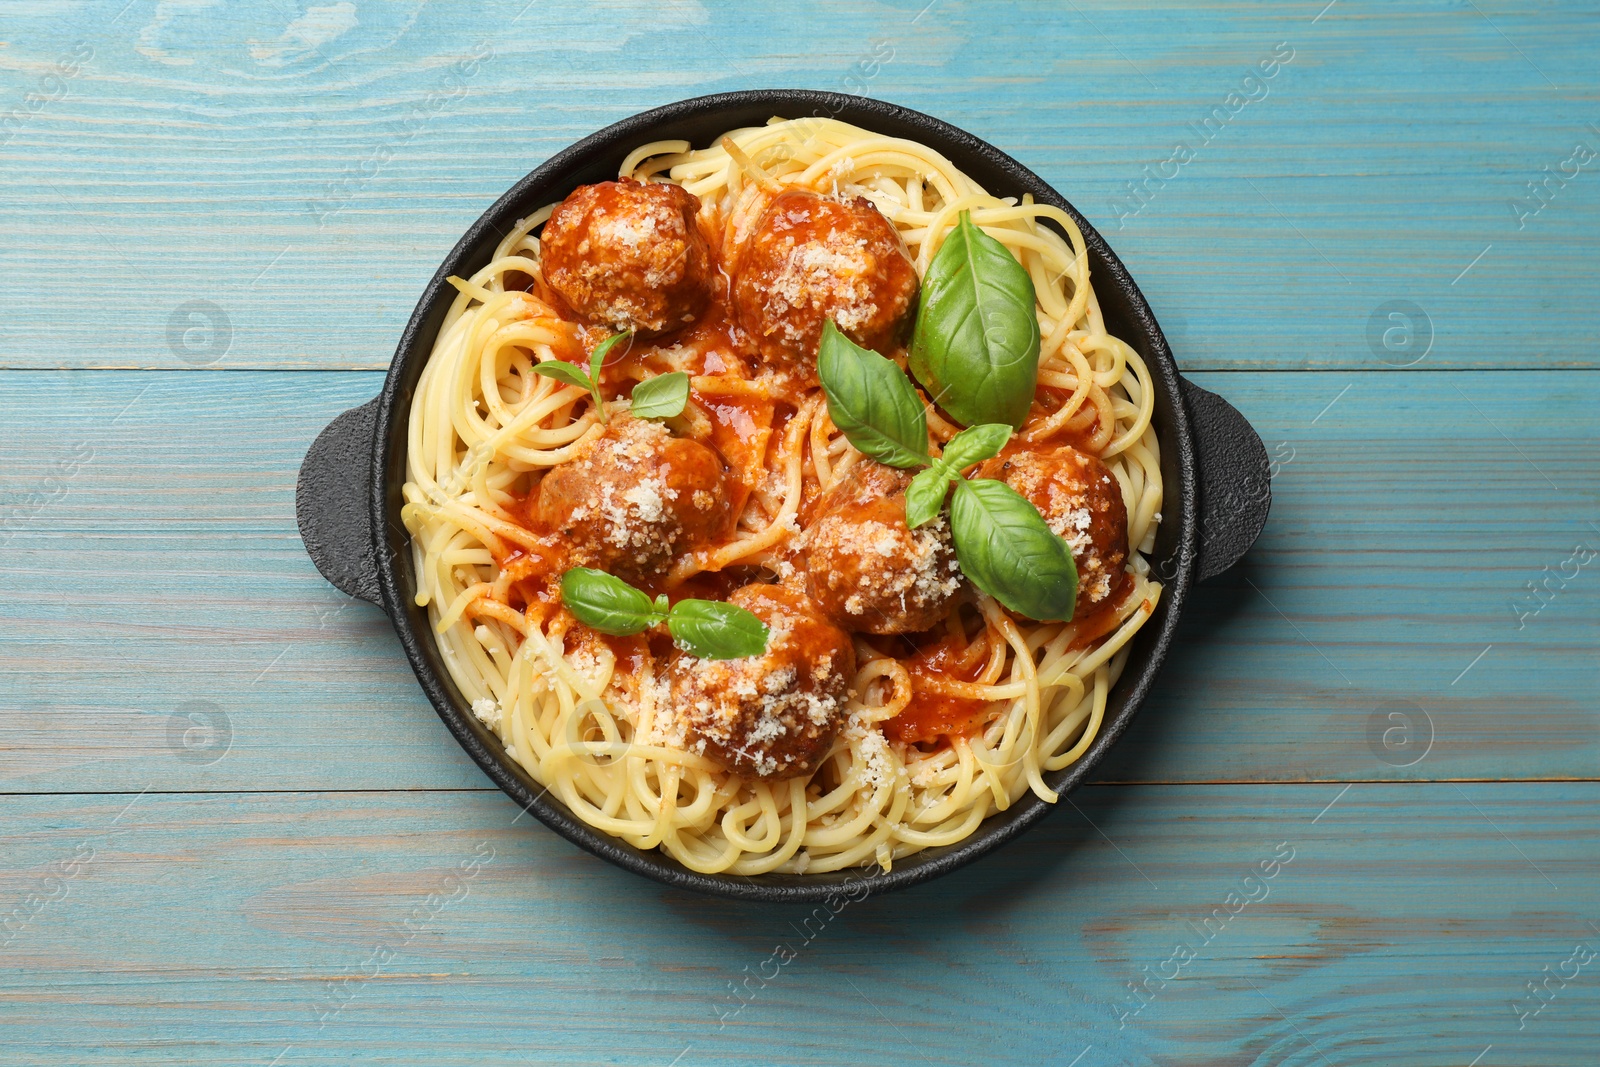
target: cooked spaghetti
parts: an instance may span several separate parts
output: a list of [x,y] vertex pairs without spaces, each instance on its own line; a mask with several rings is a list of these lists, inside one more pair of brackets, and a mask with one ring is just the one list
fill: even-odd
[[[1163,504],[1152,378],[1139,354],[1107,332],[1089,277],[1084,239],[1070,216],[1054,207],[988,193],[931,148],[817,117],[736,130],[707,148],[669,140],[639,146],[621,165],[619,182],[586,187],[520,221],[481,270],[461,281],[411,403],[402,519],[410,533],[418,604],[426,606],[446,668],[475,714],[525,770],[587,824],[704,873],[820,872],[876,864],[961,840],[1028,792],[1055,802],[1044,776],[1078,761],[1095,739],[1134,635],[1152,614],[1161,591],[1147,564]],[[916,286],[963,214],[1025,267],[1036,297],[1040,360],[1030,409],[1003,452],[978,466],[1033,502],[1076,558],[1079,598],[1069,621],[1033,622],[977,589],[952,562],[945,518],[908,530],[899,502],[906,475],[867,458],[835,426],[815,371],[815,323],[761,319],[812,300],[858,342],[905,365]],[[694,660],[662,632],[612,637],[583,625],[561,602],[561,575],[578,563],[621,575],[653,596],[731,599],[768,623],[773,644],[764,658]],[[629,415],[629,391],[650,378],[683,371],[691,388],[681,414],[654,422]],[[581,368],[596,345],[621,328],[635,331],[606,361],[594,393],[533,369],[556,360]],[[707,708],[760,706],[746,733],[729,737],[704,726]],[[933,455],[962,428],[931,402],[925,416]],[[847,260],[859,253],[879,265],[865,297]]]

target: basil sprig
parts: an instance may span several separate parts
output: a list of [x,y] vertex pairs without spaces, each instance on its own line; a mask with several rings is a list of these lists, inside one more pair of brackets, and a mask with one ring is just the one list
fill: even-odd
[[648,595],[616,577],[594,568],[574,567],[564,573],[561,584],[563,605],[581,622],[599,632],[616,636],[632,636],[664,622],[675,642],[692,655],[704,659],[731,659],[761,655],[766,651],[770,630],[759,618],[747,610],[724,602],[686,599],[669,606],[665,594],[652,599]]
[[1012,427],[1004,424],[984,424],[961,431],[948,442],[941,455],[929,468],[918,473],[906,488],[906,520],[908,527],[915,529],[934,518],[942,510],[949,488],[965,468],[997,455],[1012,435]]
[[656,376],[639,383],[632,391],[630,409],[632,415],[639,419],[665,419],[677,416],[684,410],[689,394],[689,378],[686,372],[678,371]]
[[860,452],[891,467],[912,468],[930,464],[925,406],[905,373],[890,359],[855,344],[829,321],[825,322],[816,365],[833,423]]
[[1036,294],[1029,274],[1005,246],[976,227],[965,210],[932,260],[922,284],[916,323],[908,361],[912,373],[940,406],[965,425],[1003,423],[1020,429],[1035,394],[1041,339],[1036,310]]
[[1078,577],[1071,549],[1046,523],[1032,503],[1001,481],[986,479],[957,479],[951,507],[952,536],[961,570],[978,588],[1018,614],[1040,621],[1063,621],[1072,618],[1077,595]]
[[1075,607],[1079,579],[1070,546],[1050,529],[1034,505],[1002,481],[960,478],[960,470],[996,454],[1026,417],[1036,390],[1040,343],[1035,291],[1028,273],[1002,243],[982,232],[965,211],[935,256],[924,279],[908,365],[939,406],[970,428],[953,438],[933,468],[918,475],[907,489],[907,522],[914,527],[936,516],[952,481],[951,533],[961,571],[981,590],[1020,615],[1040,621],[1070,620]]
[[543,362],[533,367],[533,373],[552,378],[567,384],[588,390],[592,397],[595,408],[602,422],[609,421],[599,387],[601,369],[606,357],[617,344],[631,336],[632,330],[610,336],[596,346],[591,354],[587,373],[581,368],[561,360],[554,360]]

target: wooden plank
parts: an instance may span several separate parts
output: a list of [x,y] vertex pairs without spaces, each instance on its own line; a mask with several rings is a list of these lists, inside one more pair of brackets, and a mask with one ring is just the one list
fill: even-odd
[[[1600,441],[1594,416],[1600,377],[1589,373],[1362,373],[1200,374],[1195,379],[1239,404],[1281,463],[1270,525],[1243,568],[1197,591],[1158,690],[1102,772],[1112,780],[1160,781],[1595,777],[1600,625],[1598,568],[1569,562],[1576,543],[1600,552]],[[0,438],[12,443],[0,484],[0,535],[7,537],[0,587],[0,788],[11,791],[211,789],[483,787],[422,697],[380,612],[336,593],[315,571],[297,539],[292,500],[295,471],[306,447],[327,420],[373,395],[381,379],[372,373],[7,372],[0,376]],[[227,731],[188,733],[186,709],[227,716]],[[1414,719],[1415,739],[1390,730],[1395,709]],[[1525,587],[1546,581],[1541,601]]]
[[[705,901],[617,871],[523,820],[505,798],[483,793],[405,793],[7,797],[0,808],[0,901],[9,912],[0,982],[0,1037],[11,1061],[47,1065],[91,1062],[313,1064],[643,1063],[1216,1065],[1258,1063],[1584,1064],[1600,1034],[1595,964],[1568,963],[1576,945],[1600,946],[1591,859],[1600,843],[1600,788],[1593,784],[1436,784],[1089,788],[1030,835],[972,867],[909,893],[817,910]],[[1545,1001],[1532,1002],[1525,985],[1565,969]]]
[[[382,368],[427,277],[467,225],[521,174],[578,137],[651,105],[742,85],[785,84],[870,93],[940,115],[1007,149],[1048,178],[1102,227],[1136,272],[1187,367],[1375,367],[1420,353],[1374,350],[1393,300],[1416,306],[1415,328],[1432,339],[1425,366],[1596,366],[1586,266],[1600,227],[1600,180],[1570,160],[1576,142],[1599,148],[1593,7],[1412,0],[1391,4],[1258,3],[1219,10],[1193,0],[1129,8],[1101,0],[1068,6],[908,1],[810,4],[803,22],[781,7],[558,0],[501,0],[473,19],[427,5],[329,6],[322,22],[268,4],[241,10],[107,1],[62,15],[55,7],[8,11],[0,101],[21,116],[0,126],[0,197],[7,205],[3,366]],[[1233,93],[1256,97],[1208,134],[1193,131]],[[1280,43],[1293,57],[1267,81],[1243,81]],[[1568,164],[1536,216],[1527,186]],[[1190,144],[1193,160],[1171,164],[1176,142]],[[1149,202],[1131,215],[1128,184]]]

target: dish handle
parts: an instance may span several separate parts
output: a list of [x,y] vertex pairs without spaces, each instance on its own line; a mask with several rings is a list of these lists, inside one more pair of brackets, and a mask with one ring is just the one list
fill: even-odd
[[309,448],[299,470],[295,494],[296,517],[302,541],[317,569],[331,584],[353,597],[382,606],[369,502],[378,397],[363,405],[343,412],[325,427]]
[[1180,378],[1184,403],[1193,429],[1200,489],[1199,557],[1197,561],[1197,581],[1213,577],[1233,567],[1254,544],[1266,522],[1271,502],[1271,469],[1262,439],[1241,413],[1221,397]]

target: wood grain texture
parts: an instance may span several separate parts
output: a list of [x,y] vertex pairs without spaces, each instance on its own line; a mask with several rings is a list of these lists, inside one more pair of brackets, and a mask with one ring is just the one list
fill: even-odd
[[[1269,526],[1244,565],[1196,591],[1176,650],[1152,699],[1101,773],[1114,781],[1279,781],[1411,778],[1594,778],[1600,770],[1594,690],[1600,679],[1600,583],[1594,562],[1535,598],[1525,586],[1559,570],[1578,543],[1600,553],[1594,501],[1600,494],[1600,377],[1589,373],[1299,373],[1264,376],[1220,371],[1195,377],[1242,408],[1280,464]],[[0,700],[0,789],[74,791],[88,772],[103,789],[472,787],[484,785],[423,699],[381,613],[328,587],[305,556],[292,518],[297,461],[323,424],[376,392],[377,374],[77,372],[0,372],[0,389],[16,400],[0,412],[0,437],[17,442],[0,485],[0,530],[9,563],[0,577],[0,664],[17,682]],[[180,758],[172,746],[173,715],[195,700],[225,714],[233,743],[209,760]],[[1373,747],[1367,728],[1396,704],[1417,718],[1418,741],[1396,752]],[[90,454],[76,471],[61,466],[64,457]]]
[[[1466,1064],[1491,1044],[1495,1063],[1573,1067],[1600,1041],[1600,991],[1590,964],[1521,1029],[1511,1005],[1579,944],[1600,945],[1591,860],[1600,843],[1596,784],[1281,785],[1264,811],[1261,786],[1089,787],[1039,828],[980,864],[924,888],[831,909],[712,903],[640,880],[514,821],[518,809],[499,794],[427,793],[46,797],[13,800],[0,823],[0,887],[45,898],[12,933],[0,974],[0,1042],[10,1063],[482,1064],[828,1064],[855,1063],[1150,1065]],[[1179,944],[1197,956],[1162,987],[1159,975]],[[1144,1007],[1128,988],[1153,973]],[[780,944],[795,958],[767,963]]]
[[[719,0],[240,3],[62,0],[0,9],[0,951],[0,1064],[949,1064],[1558,1067],[1592,1063],[1600,1032],[1600,962],[1571,973],[1574,945],[1599,950],[1600,562],[1600,384],[1592,253],[1600,233],[1600,162],[1573,163],[1578,143],[1600,151],[1600,4],[1541,0],[1262,0],[1245,4],[866,0],[768,6]],[[690,898],[610,868],[530,822],[462,755],[420,695],[382,614],[328,587],[303,553],[293,522],[293,478],[305,448],[329,418],[373,395],[418,293],[458,234],[513,182],[560,148],[629,113],[700,93],[777,84],[862,92],[933,113],[994,142],[1043,175],[1101,227],[1143,286],[1186,369],[1249,416],[1277,464],[1271,521],[1245,564],[1195,592],[1159,686],[1094,783],[998,855],[921,889],[820,914]],[[1233,93],[1251,97],[1208,134],[1195,131]],[[1275,50],[1290,57],[1269,80],[1244,81]],[[1165,983],[1179,945],[1197,956]]]
[[[1429,317],[1429,366],[1594,366],[1595,306],[1580,294],[1600,225],[1600,182],[1592,165],[1561,181],[1538,216],[1520,219],[1508,204],[1584,142],[1600,150],[1595,4],[1339,3],[1313,22],[1321,3],[1111,5],[885,0],[783,6],[631,0],[589,5],[559,0],[506,0],[474,12],[419,2],[327,5],[321,22],[291,26],[285,7],[133,4],[116,22],[111,0],[61,16],[54,6],[9,9],[0,66],[0,101],[20,107],[59,57],[87,47],[93,56],[7,137],[0,191],[11,233],[1,252],[6,366],[382,368],[426,280],[466,226],[523,173],[580,136],[651,105],[734,87],[788,85],[865,92],[939,115],[1005,148],[1051,181],[1106,231],[1144,288],[1187,367],[1379,366],[1366,334],[1372,314],[1390,300],[1412,301]],[[1203,141],[1192,130],[1235,92],[1256,96]],[[1260,87],[1243,79],[1281,43],[1294,57]],[[204,300],[226,315],[225,342],[186,310]],[[1131,183],[1146,183],[1147,206],[1131,217],[1116,205]],[[1195,153],[1190,163],[1163,167],[1181,140]],[[1507,336],[1508,308],[1530,311]],[[870,78],[860,64],[889,55]]]

